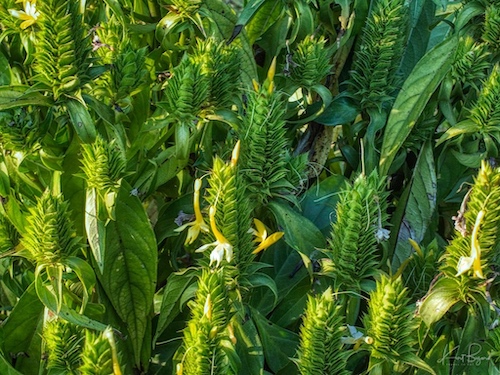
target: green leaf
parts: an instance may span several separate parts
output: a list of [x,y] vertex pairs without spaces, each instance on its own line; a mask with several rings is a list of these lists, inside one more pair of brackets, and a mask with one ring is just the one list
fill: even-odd
[[190,271],[173,273],[168,277],[166,286],[163,294],[160,312],[156,331],[154,341],[155,342],[163,332],[175,318],[179,313],[181,309],[181,297],[186,289],[196,281],[195,277],[197,273]]
[[[278,303],[288,296],[295,286],[303,282],[309,282],[308,272],[304,266],[300,252],[292,249],[284,243],[277,243],[271,252],[264,253],[262,260],[274,265],[274,272],[275,270],[274,280],[276,284],[279,298]],[[266,315],[272,311],[274,307],[273,302],[275,298],[274,294],[268,289],[262,290],[258,290],[252,291],[252,298],[251,305],[259,310],[262,314]]]
[[258,332],[252,320],[248,320],[244,322],[237,320],[234,324],[234,333],[237,340],[236,345],[236,350],[241,362],[241,367],[238,373],[240,375],[258,375],[263,374],[264,362],[264,355],[261,341],[259,337]]
[[136,364],[139,365],[140,353],[153,301],[155,291],[157,268],[157,248],[154,234],[147,215],[139,199],[130,193],[132,189],[127,183],[123,181],[116,199],[115,207],[116,221],[110,221],[106,227],[106,248],[104,262],[104,271],[101,276],[102,285],[116,312],[126,325],[134,350]]
[[82,310],[84,310],[87,304],[89,297],[89,295],[92,291],[96,283],[96,277],[94,272],[91,266],[85,261],[77,257],[71,256],[73,257],[68,257],[65,261],[66,265],[76,274],[81,283],[83,287],[83,295]]
[[31,106],[51,106],[54,104],[53,100],[49,97],[45,96],[38,92],[34,91],[29,91],[30,87],[28,86],[2,86],[0,89],[0,110],[4,110],[12,108]]
[[[450,349],[450,338],[446,335],[441,335],[438,339],[434,341],[433,347],[425,353],[426,362],[431,364],[435,372],[439,375],[450,375],[450,364],[446,357],[446,355]],[[429,372],[419,369],[416,375],[425,375]]]
[[237,22],[236,16],[230,8],[225,3],[218,0],[204,0],[203,6],[209,15],[208,19],[217,30],[222,38],[228,40],[228,44],[230,43],[239,35],[237,42],[241,47],[241,77],[243,82],[246,87],[251,87],[252,83],[252,79],[257,79],[257,70],[252,47],[245,32],[241,33],[242,27],[234,27]]
[[257,0],[255,1],[249,2],[241,12],[236,23],[237,26],[246,26],[249,21],[250,21],[263,5],[264,4],[266,0]]
[[359,113],[356,103],[351,99],[344,95],[341,94],[336,97],[333,100],[320,116],[318,116],[315,120],[317,123],[329,126],[333,126],[347,124],[352,122],[356,117]]
[[256,310],[252,309],[252,318],[256,325],[263,347],[266,362],[270,369],[276,373],[290,363],[290,358],[295,355],[299,340],[299,336],[292,332],[276,325],[265,318]]
[[453,368],[452,375],[459,375],[468,373],[481,374],[486,374],[488,369],[490,358],[487,345],[484,344],[486,340],[486,324],[481,317],[474,309],[470,308],[466,323],[463,328],[457,351],[452,354],[453,364]]
[[73,126],[76,132],[83,143],[90,143],[94,141],[96,137],[96,131],[93,119],[90,115],[86,106],[79,101],[75,99],[68,99],[65,103],[67,109]]
[[380,175],[386,175],[397,153],[410,133],[432,95],[451,67],[458,40],[456,37],[450,37],[427,53],[417,64],[409,76],[404,83],[400,92],[396,99],[392,109],[385,129],[380,160]]
[[277,202],[270,202],[268,207],[275,216],[279,226],[281,227],[284,232],[284,238],[287,244],[296,250],[307,255],[316,249],[321,249],[325,248],[326,244],[325,238],[319,229],[309,220],[292,209],[287,205]]
[[50,310],[55,314],[71,323],[87,328],[102,331],[106,329],[107,325],[106,325],[77,312],[69,307],[65,304],[58,304],[58,298],[50,286],[44,284],[42,278],[35,274],[35,285],[36,293],[41,302]]
[[[250,45],[252,45],[277,21],[281,18],[284,11],[283,1],[269,0],[264,0],[264,3],[252,14],[251,18],[246,27],[246,29]],[[253,2],[249,2],[246,9],[253,6]]]
[[436,14],[436,6],[432,0],[418,0],[410,2],[409,7],[409,12],[411,25],[411,29],[400,70],[401,70],[404,78],[406,78],[417,63],[424,55],[426,53],[431,32],[431,30],[436,21],[435,12]]
[[444,142],[462,134],[473,133],[479,132],[480,130],[479,126],[471,120],[465,120],[449,128],[439,139],[436,145],[437,146]]
[[98,218],[98,199],[96,189],[92,188],[93,189],[87,189],[86,193],[85,214],[85,226],[87,237],[91,250],[100,272],[103,273],[105,248],[105,239],[106,235],[104,222]]
[[250,275],[244,280],[242,281],[242,285],[247,286],[254,288],[260,287],[262,286],[267,288],[274,294],[274,299],[273,306],[275,305],[278,299],[278,292],[277,287],[275,281],[271,277],[266,274],[259,272],[257,272]]
[[2,52],[0,52],[0,84],[1,86],[6,85],[10,85],[11,81],[11,77],[12,73],[8,60]]
[[272,321],[279,326],[284,327],[288,327],[297,322],[303,314],[306,306],[308,293],[311,291],[311,283],[306,277],[301,282],[293,288],[278,306],[274,309],[270,319]]
[[459,284],[455,279],[443,278],[438,280],[427,297],[424,300],[419,310],[419,314],[428,327],[441,319],[452,306],[460,300],[459,291]]
[[405,212],[402,222],[398,232],[398,237],[392,262],[392,267],[394,271],[407,259],[411,256],[413,250],[408,240],[412,239],[419,244],[422,241],[433,216],[436,205],[437,191],[437,178],[434,164],[433,147],[430,141],[423,146],[415,166],[411,182],[411,188],[406,205]]
[[[30,356],[29,349],[30,345],[34,338],[37,326],[43,315],[44,306],[37,296],[34,283],[31,283],[16,304],[6,320],[2,322],[1,329],[3,338],[2,343],[2,348],[4,353],[25,353]],[[0,373],[4,374],[0,365]]]
[[0,356],[0,373],[3,375],[22,375],[22,374],[13,368],[10,364],[4,357],[1,353]]
[[425,370],[427,372],[431,374],[436,375],[435,371],[433,369],[430,365],[420,358],[415,354],[411,352],[408,352],[401,355],[401,361],[415,367],[419,369]]

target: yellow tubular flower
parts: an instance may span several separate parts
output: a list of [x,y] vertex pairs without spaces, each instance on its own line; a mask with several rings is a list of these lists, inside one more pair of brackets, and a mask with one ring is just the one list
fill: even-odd
[[457,272],[456,276],[459,276],[470,270],[472,266],[474,275],[479,278],[484,278],[482,270],[480,257],[481,255],[481,251],[478,239],[478,233],[480,225],[484,216],[484,211],[481,210],[478,214],[473,230],[471,237],[471,253],[470,257],[461,257],[457,265]]
[[210,258],[210,266],[215,262],[217,268],[225,256],[227,263],[231,262],[233,255],[233,247],[219,230],[216,226],[215,219],[216,208],[212,205],[209,212],[211,229],[216,239],[216,241],[212,243],[204,245],[197,249],[196,252],[202,252],[209,248],[213,246],[214,248],[211,253]]
[[254,219],[254,223],[257,230],[253,229],[250,230],[256,237],[255,241],[260,243],[258,247],[253,251],[253,254],[256,254],[263,250],[264,250],[279,240],[284,234],[284,232],[276,232],[268,236],[267,231],[264,224],[258,219]]
[[181,226],[174,231],[180,232],[189,227],[187,236],[185,241],[185,245],[192,244],[196,239],[201,231],[205,232],[209,232],[209,227],[205,222],[201,213],[199,199],[200,201],[200,191],[202,183],[201,179],[196,179],[194,186],[194,202],[193,200],[195,215],[195,220]]
[[240,140],[238,140],[234,147],[232,152],[231,163],[231,167],[235,167],[237,163],[239,157],[240,151]]
[[[40,14],[36,9],[36,0],[31,1],[23,1],[25,10],[24,11],[20,11],[12,9],[9,9],[9,13],[13,16],[22,20],[21,27],[23,30],[27,28],[35,23]],[[21,1],[16,1],[19,2]]]

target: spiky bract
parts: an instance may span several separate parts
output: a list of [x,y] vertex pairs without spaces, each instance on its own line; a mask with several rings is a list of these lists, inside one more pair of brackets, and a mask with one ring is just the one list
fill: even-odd
[[460,39],[450,73],[453,79],[460,82],[475,85],[475,83],[485,78],[486,76],[486,72],[491,65],[487,58],[489,54],[487,51],[486,45],[475,42],[474,38],[467,36]]
[[202,0],[164,0],[162,1],[172,6],[174,11],[183,17],[188,17],[197,12],[199,8],[203,2]]
[[308,300],[302,325],[300,331],[300,341],[297,361],[300,373],[305,375],[339,374],[337,375],[347,374],[346,366],[347,352],[343,350],[342,337],[344,333],[344,319],[342,314],[340,305],[336,303],[331,289],[327,289],[322,295],[314,296],[308,296]]
[[201,63],[195,61],[187,56],[185,56],[177,67],[174,68],[171,77],[167,82],[164,92],[163,101],[159,104],[168,111],[172,119],[186,123],[190,123],[195,120],[201,110],[207,99],[208,95],[209,84],[207,76],[203,72]]
[[481,133],[486,133],[492,136],[500,143],[500,79],[500,65],[496,64],[493,68],[490,75],[484,83],[477,101],[474,106],[470,110],[469,118],[474,122]]
[[350,92],[360,103],[361,109],[366,110],[372,108],[381,108],[385,104],[393,101],[396,90],[400,87],[401,81],[397,74],[404,49],[408,27],[407,7],[404,0],[377,0],[372,3],[372,8],[362,32],[362,39],[353,64],[350,82]]
[[240,64],[241,59],[240,55],[241,51],[233,44],[227,45],[226,41],[218,42],[213,38],[209,38],[205,40],[198,40],[197,49],[192,59],[202,62],[203,72],[208,78],[209,82],[209,92],[207,102],[208,105],[214,108],[226,108],[231,106],[235,102],[238,97],[237,93],[240,89],[240,73],[241,75]]
[[61,262],[64,258],[75,254],[81,247],[71,220],[68,205],[63,199],[61,195],[57,196],[53,196],[47,190],[38,200],[36,205],[30,209],[30,214],[27,218],[27,223],[24,235],[21,241],[37,264],[55,264]]
[[55,99],[64,94],[73,96],[83,85],[89,81],[88,71],[91,61],[88,56],[91,50],[90,38],[87,34],[88,30],[84,27],[83,18],[79,9],[79,2],[58,0],[47,0],[40,3],[39,9],[41,14],[37,22],[40,28],[39,34],[36,40],[36,61],[35,68],[41,80],[46,82],[52,88]]
[[[487,162],[482,162],[481,168],[476,178],[472,189],[464,216],[465,222],[465,236],[458,231],[448,247],[443,257],[443,262],[441,269],[446,276],[455,279],[458,271],[458,265],[461,258],[470,257],[473,243],[477,243],[480,249],[480,262],[482,271],[486,278],[492,270],[491,266],[498,264],[499,257],[498,253],[500,242],[498,234],[500,226],[500,170],[492,168]],[[471,286],[484,282],[484,280],[476,278],[472,271],[465,272],[459,277],[464,284],[471,282]],[[477,219],[481,211],[484,215],[478,224]],[[474,233],[474,226],[478,225],[477,231]]]
[[377,366],[392,371],[383,373],[393,373],[393,366],[401,362],[407,362],[411,354],[415,354],[412,347],[414,343],[414,337],[413,332],[418,325],[412,317],[413,311],[409,303],[407,292],[400,277],[394,280],[384,275],[377,283],[376,289],[370,293],[370,298],[368,306],[368,313],[363,319],[366,330],[366,334],[369,339],[371,356],[370,361],[370,367]]
[[118,148],[114,142],[107,142],[99,135],[92,144],[82,144],[82,168],[86,176],[86,182],[89,188],[95,188],[99,191],[106,191],[115,190],[119,187],[119,183],[126,165],[126,160],[124,155]]
[[13,151],[26,151],[31,149],[40,138],[41,134],[40,133],[39,120],[34,112],[24,108],[17,108],[12,110],[0,112],[0,145],[4,150]]
[[89,330],[86,330],[85,335],[85,341],[81,353],[81,365],[79,368],[80,375],[107,375],[114,374],[112,352],[108,339],[104,336],[104,332],[93,332]]
[[211,175],[209,181],[210,186],[207,190],[208,194],[207,201],[213,206],[217,207],[216,218],[217,227],[219,228],[226,239],[234,246],[235,258],[235,263],[242,271],[253,257],[251,253],[253,249],[252,242],[252,235],[248,231],[251,226],[251,221],[252,207],[248,199],[242,178],[238,174],[238,169],[236,165],[228,164],[224,163],[219,157],[215,157]]
[[486,8],[485,13],[485,17],[483,33],[482,38],[488,45],[492,49],[496,51],[500,50],[500,4],[492,4]]
[[290,78],[301,87],[310,88],[323,80],[329,73],[332,66],[330,62],[333,51],[332,47],[327,47],[325,37],[315,38],[314,36],[310,36],[301,41],[297,46],[293,54],[290,69]]
[[377,274],[377,265],[380,261],[377,244],[379,235],[384,231],[387,224],[387,194],[384,188],[384,179],[379,178],[375,170],[368,176],[361,175],[357,177],[352,186],[348,187],[341,197],[336,209],[337,220],[332,226],[332,233],[328,249],[325,251],[332,261],[332,268],[324,271],[335,279],[334,284],[336,290],[360,290],[363,282]]
[[225,352],[230,344],[226,330],[231,314],[228,294],[226,288],[226,283],[223,267],[215,270],[203,270],[198,283],[198,290],[194,301],[190,303],[192,316],[184,332],[181,365],[183,369],[182,375],[202,375],[211,374],[228,375],[234,373],[230,366],[228,358]]
[[80,353],[84,336],[81,328],[71,323],[65,321],[61,319],[56,318],[45,323],[43,331],[43,338],[45,343],[45,347],[48,355],[47,364],[47,368],[51,374],[78,374],[77,370],[80,365]]
[[118,106],[121,110],[126,111],[130,105],[131,97],[139,88],[147,82],[149,73],[145,64],[146,48],[137,49],[129,42],[123,42],[113,64],[111,70],[111,82],[110,87],[112,100],[114,105]]
[[272,196],[289,193],[294,187],[285,179],[288,173],[287,164],[289,157],[287,153],[288,145],[284,118],[285,108],[279,94],[275,92],[270,92],[263,86],[256,91],[252,91],[247,94],[247,105],[241,128],[237,130],[241,144],[241,162],[240,167],[245,178],[248,188],[258,202],[265,202]]

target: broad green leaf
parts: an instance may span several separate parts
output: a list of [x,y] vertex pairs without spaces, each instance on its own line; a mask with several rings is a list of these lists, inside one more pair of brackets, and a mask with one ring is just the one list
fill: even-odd
[[[279,298],[277,302],[279,303],[289,295],[296,285],[305,282],[310,282],[306,268],[303,263],[302,257],[298,251],[292,249],[284,243],[277,243],[270,252],[265,252],[261,261],[274,265],[273,270],[276,272],[272,276],[276,284]],[[268,289],[260,288],[252,292],[252,298],[251,305],[259,310],[262,314],[266,315],[272,311],[274,307],[273,302],[275,298],[274,294]]]
[[480,132],[481,130],[477,124],[471,120],[465,120],[449,128],[439,139],[436,145],[437,146],[444,142],[462,134],[473,133]]
[[181,306],[181,296],[189,285],[196,281],[194,272],[188,271],[187,272],[177,273],[172,273],[167,280],[167,284],[164,290],[158,322],[154,339],[155,342],[163,332],[180,312]]
[[347,124],[353,121],[359,113],[357,106],[357,104],[352,101],[353,100],[341,94],[336,97],[333,100],[320,116],[318,116],[315,120],[317,123],[329,126],[333,126]]
[[103,273],[104,264],[105,242],[105,237],[106,233],[105,228],[105,223],[101,220],[99,220],[98,209],[98,196],[95,188],[91,188],[86,190],[85,219],[85,226],[87,237],[91,250],[100,272]]
[[262,344],[267,364],[272,371],[277,372],[286,366],[290,363],[290,358],[295,355],[299,340],[299,338],[297,334],[272,323],[263,316],[256,310],[252,309],[252,318],[257,328]]
[[115,117],[112,109],[92,96],[84,94],[82,96],[86,104],[102,119],[109,125],[114,125],[115,121]]
[[412,239],[419,244],[422,241],[433,216],[436,205],[437,191],[437,180],[434,162],[433,149],[431,142],[426,142],[421,151],[415,166],[411,182],[411,187],[406,205],[405,212],[399,231],[392,263],[393,270],[396,270],[404,261],[410,257],[413,250],[408,239]]
[[271,321],[281,327],[288,327],[297,322],[303,314],[306,306],[307,298],[308,293],[311,291],[311,284],[307,278],[304,278],[300,284],[293,288],[283,300],[274,310],[270,318]]
[[271,277],[266,274],[259,272],[257,272],[250,275],[242,281],[242,285],[252,288],[263,287],[267,288],[273,293],[274,297],[274,301],[273,305],[275,305],[279,297],[275,281]]
[[86,106],[79,101],[75,99],[68,99],[65,103],[67,109],[74,129],[83,143],[90,143],[94,141],[96,137],[96,129],[92,118]]
[[74,256],[68,257],[65,261],[67,266],[75,273],[83,286],[82,291],[83,297],[82,306],[82,310],[84,310],[86,306],[89,299],[89,293],[91,293],[96,283],[96,277],[93,269],[87,262],[80,258]]
[[404,83],[402,88],[397,97],[389,116],[387,124],[385,128],[380,160],[380,175],[386,175],[397,153],[410,133],[431,96],[450,69],[457,45],[458,38],[454,37],[450,37],[427,53],[417,64],[409,76]]
[[29,91],[29,86],[2,86],[0,89],[0,110],[4,110],[12,108],[31,106],[51,106],[54,104],[53,100],[49,97],[45,96],[38,92],[34,91]]
[[[314,14],[312,10],[307,1],[300,0],[302,1],[295,1],[290,4],[293,6],[294,14],[294,19],[290,38],[289,38],[291,42],[300,41],[313,34],[316,26]],[[342,8],[342,14],[344,14],[344,8]],[[348,6],[346,11],[349,12]]]
[[110,221],[106,227],[106,248],[104,262],[104,271],[100,277],[102,285],[116,312],[126,325],[135,353],[136,364],[139,364],[140,353],[153,301],[155,291],[157,268],[157,248],[154,234],[143,206],[137,196],[131,194],[132,188],[126,182],[122,182],[115,204],[116,221]]
[[11,76],[12,74],[10,66],[8,61],[4,54],[5,53],[0,52],[0,85],[2,86],[6,85],[10,85],[11,81]]
[[455,279],[443,278],[438,280],[428,295],[424,300],[420,306],[419,313],[423,321],[429,326],[441,319],[452,306],[460,300],[459,292],[459,284]]
[[241,375],[258,375],[263,374],[264,362],[264,355],[260,338],[257,330],[252,320],[250,319],[246,321],[234,321],[234,333],[237,340],[236,343],[236,349],[241,361],[241,367],[238,374]]
[[466,153],[457,151],[452,149],[451,153],[456,159],[461,164],[467,167],[472,168],[478,168],[480,165],[481,161],[486,159],[487,157],[487,152]]
[[0,354],[0,373],[3,375],[22,375],[22,374],[12,367],[2,354]]
[[[203,6],[210,16],[208,18],[221,36],[221,37],[229,42],[226,43],[237,43],[241,48],[241,75],[244,86],[251,87],[252,83],[252,79],[257,79],[257,69],[253,53],[252,45],[249,41],[246,32],[240,29],[235,35],[232,30],[236,30],[235,26],[237,23],[237,17],[227,5],[219,0],[204,0]],[[238,36],[237,40],[234,39]]]
[[282,229],[286,243],[298,251],[308,255],[316,249],[322,249],[326,246],[326,242],[325,238],[319,229],[308,219],[298,213],[285,204],[277,202],[270,202],[268,207],[275,216],[278,224]]
[[122,23],[125,23],[125,16],[119,1],[115,0],[104,0],[104,2],[113,12]]
[[488,369],[490,358],[487,345],[485,345],[487,329],[487,324],[474,309],[469,308],[467,320],[463,327],[457,351],[452,353],[447,359],[453,360],[453,375],[459,375],[468,373],[481,374],[486,374]]
[[0,162],[0,195],[6,197],[9,195],[10,189],[10,180],[9,176],[5,162]]
[[[52,312],[68,322],[87,328],[95,330],[102,331],[106,329],[107,325],[90,318],[83,314],[81,314],[67,306],[66,304],[58,305],[58,300],[54,292],[48,286],[43,284],[41,277],[35,277],[35,286],[36,292],[41,302]],[[60,307],[59,312],[57,312],[59,307]]]
[[249,2],[241,12],[236,23],[237,26],[246,26],[248,23],[254,16],[264,4],[266,0],[258,0],[250,2]]
[[43,316],[44,305],[39,300],[36,293],[34,283],[32,283],[26,290],[16,304],[6,320],[2,322],[1,328],[3,339],[1,344],[4,353],[19,353],[23,352],[30,356],[29,348],[35,334],[37,325]]
[[436,375],[436,373],[431,366],[415,354],[412,352],[408,352],[401,355],[401,361],[405,363],[415,367],[423,370],[430,374],[435,375]]
[[409,12],[411,27],[409,38],[401,66],[401,70],[404,78],[406,78],[417,63],[424,55],[426,53],[431,32],[432,27],[436,20],[435,14],[436,6],[432,0],[419,0],[410,2],[409,8]]
[[[434,371],[439,375],[450,375],[450,365],[449,361],[446,357],[449,352],[450,348],[450,338],[446,335],[442,335],[435,341],[433,346],[430,350],[425,353],[425,359],[427,363],[431,364]],[[429,373],[423,369],[419,369],[416,375],[426,375]]]
[[[284,11],[285,11],[283,1],[269,0],[264,0],[264,2],[252,16],[246,27],[246,29],[250,44],[253,45],[274,23],[280,19]],[[252,6],[252,2],[251,1],[247,7]]]

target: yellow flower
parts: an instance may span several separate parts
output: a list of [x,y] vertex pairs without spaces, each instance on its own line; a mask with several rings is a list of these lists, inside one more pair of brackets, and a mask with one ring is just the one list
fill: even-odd
[[192,244],[196,239],[201,231],[205,232],[209,232],[209,227],[205,222],[201,213],[199,201],[200,199],[200,191],[202,183],[201,179],[196,179],[194,186],[194,202],[195,220],[181,226],[174,231],[180,232],[189,227],[187,236],[185,241],[185,245]]
[[35,23],[40,14],[36,9],[36,0],[30,1],[22,1],[24,4],[24,11],[20,11],[12,9],[9,9],[9,13],[13,16],[24,21],[20,25],[23,30],[27,28]]
[[470,257],[461,257],[458,262],[457,267],[457,272],[456,276],[459,276],[470,270],[472,266],[474,275],[479,278],[484,278],[482,270],[480,257],[481,255],[481,251],[478,239],[478,233],[481,222],[484,216],[484,211],[481,210],[478,214],[473,230],[471,237],[471,253]]
[[254,222],[256,229],[249,229],[257,238],[253,241],[260,243],[258,247],[253,251],[253,254],[256,254],[263,250],[264,250],[279,240],[284,234],[284,232],[276,232],[268,236],[267,231],[264,224],[258,219],[254,219]]
[[214,206],[211,206],[209,211],[210,221],[210,225],[213,233],[216,239],[216,241],[212,243],[204,245],[197,249],[196,252],[202,252],[211,247],[215,246],[210,255],[210,266],[215,262],[217,268],[225,256],[227,263],[231,262],[233,255],[233,247],[219,230],[216,226],[215,221],[215,216],[216,210]]

